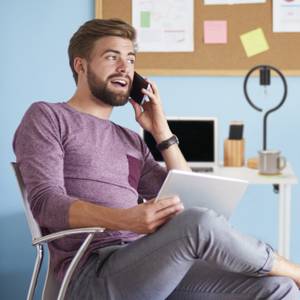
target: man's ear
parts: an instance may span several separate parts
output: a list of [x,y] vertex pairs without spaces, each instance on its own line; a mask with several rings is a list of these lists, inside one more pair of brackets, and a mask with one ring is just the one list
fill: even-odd
[[79,57],[75,57],[74,62],[74,68],[78,75],[80,74],[78,73],[85,72],[85,63],[84,59]]

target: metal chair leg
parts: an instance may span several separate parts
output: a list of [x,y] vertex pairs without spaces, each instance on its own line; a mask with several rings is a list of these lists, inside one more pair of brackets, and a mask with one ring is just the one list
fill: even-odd
[[37,246],[36,244],[36,258],[34,267],[31,279],[30,285],[27,296],[27,300],[32,300],[34,295],[38,277],[41,267],[43,259],[44,249],[43,250],[43,245],[38,244]]

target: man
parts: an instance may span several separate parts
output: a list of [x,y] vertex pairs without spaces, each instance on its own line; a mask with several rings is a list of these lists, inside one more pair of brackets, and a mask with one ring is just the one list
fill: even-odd
[[[158,202],[153,201],[169,169],[190,170],[178,147],[177,142],[167,124],[156,85],[151,82],[151,90],[141,90],[151,100],[142,106],[131,100],[137,122],[153,135],[166,163],[167,171],[158,165],[141,139],[136,133],[115,124],[109,120],[113,107],[127,104],[134,73],[135,54],[135,31],[131,26],[119,20],[91,20],[82,25],[70,40],[69,51],[70,64],[77,87],[74,95],[67,103],[53,103],[39,102],[32,105],[26,113],[15,135],[14,147],[18,163],[26,185],[33,214],[45,233],[71,228],[96,226],[108,228],[96,236],[70,284],[67,296],[71,299],[112,299],[129,300],[196,299],[297,299],[300,282],[300,267],[280,257],[266,244],[253,238],[243,235],[231,228],[224,218],[204,208],[184,210],[179,198],[171,197]],[[65,238],[51,244],[50,249],[57,278],[61,280],[68,264],[82,241],[82,236]],[[147,199],[145,203],[137,204],[140,198]]]

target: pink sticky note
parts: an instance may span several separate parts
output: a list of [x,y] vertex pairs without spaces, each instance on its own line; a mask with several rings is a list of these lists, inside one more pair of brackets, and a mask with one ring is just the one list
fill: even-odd
[[207,44],[226,44],[227,42],[227,21],[204,21],[204,43]]

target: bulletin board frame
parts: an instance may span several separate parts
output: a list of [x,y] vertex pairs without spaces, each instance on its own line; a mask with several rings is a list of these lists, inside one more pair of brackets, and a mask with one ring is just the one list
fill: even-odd
[[[254,4],[226,5],[204,5],[202,0],[194,0],[194,52],[140,52],[137,56],[136,69],[141,73],[145,75],[163,75],[161,76],[184,75],[191,76],[195,75],[216,76],[237,76],[244,75],[253,67],[257,65],[266,64],[272,65],[281,70],[285,75],[292,76],[300,76],[300,33],[274,33],[272,30],[272,1],[268,0],[264,3]],[[131,0],[95,0],[95,17],[107,19],[110,18],[119,18],[131,24]],[[248,58],[240,40],[240,35],[258,28],[262,28],[269,46],[269,50],[254,56]],[[203,24],[204,20],[227,20],[228,36],[228,42],[225,44],[204,44],[203,31]]]

